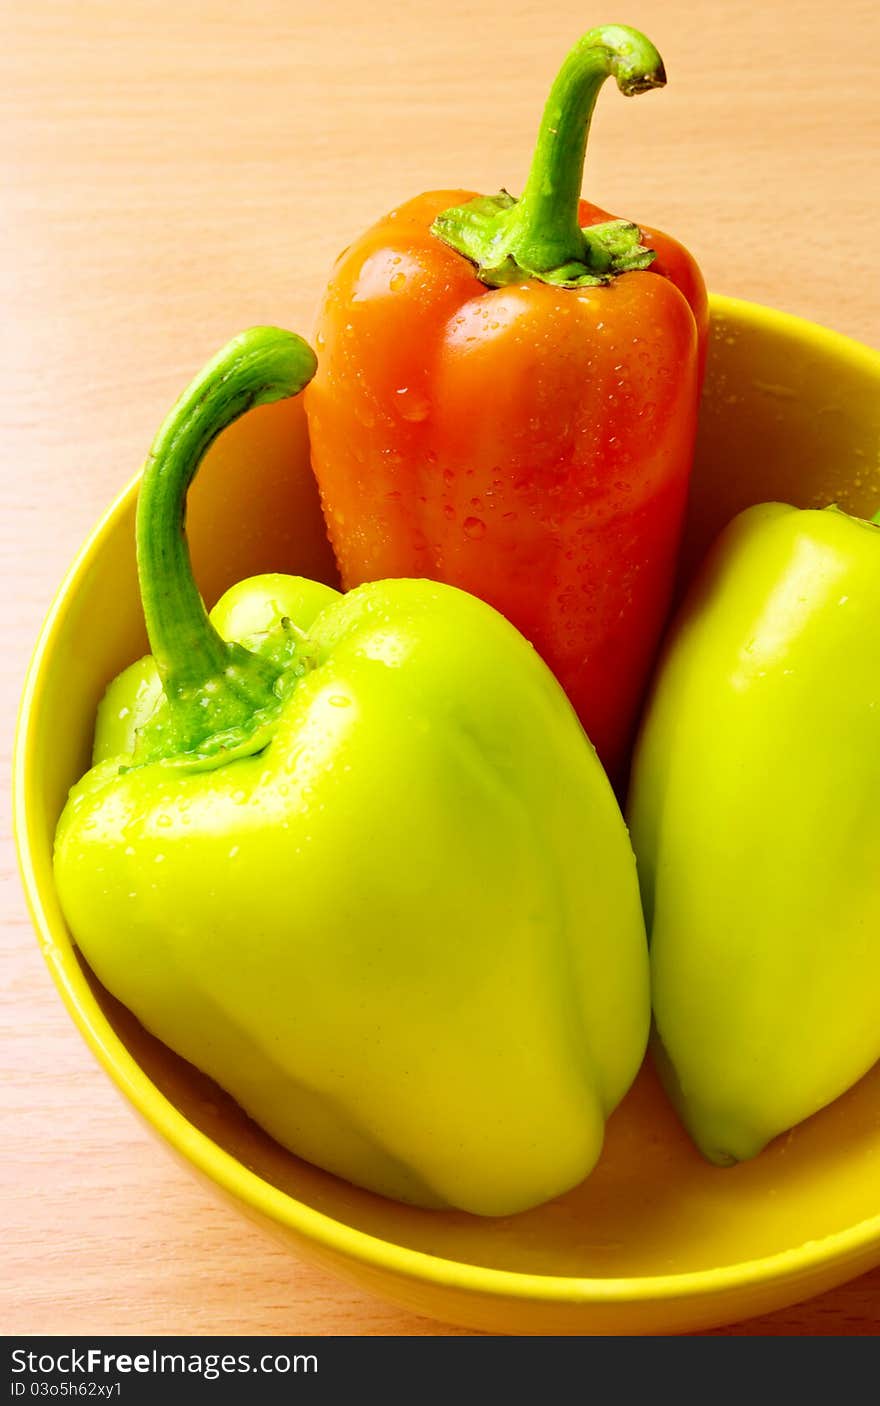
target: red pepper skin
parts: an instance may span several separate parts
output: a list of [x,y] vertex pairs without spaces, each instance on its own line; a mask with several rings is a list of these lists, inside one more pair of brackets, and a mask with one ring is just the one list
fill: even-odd
[[[305,394],[313,461],[331,541],[346,590],[366,580],[406,576],[433,578],[466,589],[500,610],[529,638],[559,678],[612,779],[622,781],[639,705],[669,605],[689,483],[707,324],[706,292],[698,266],[671,237],[643,228],[642,242],[657,253],[650,269],[622,273],[606,285],[564,289],[531,278],[496,289],[481,283],[472,264],[430,232],[438,213],[473,197],[450,191],[424,194],[392,212],[343,253],[332,275],[317,327],[318,371]],[[582,201],[579,222],[586,227],[611,217]]]

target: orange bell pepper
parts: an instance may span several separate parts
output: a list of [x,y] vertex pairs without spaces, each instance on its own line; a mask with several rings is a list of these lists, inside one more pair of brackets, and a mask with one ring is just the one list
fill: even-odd
[[305,395],[313,459],[329,532],[345,588],[387,577],[429,577],[462,587],[498,608],[531,640],[561,681],[612,778],[621,781],[635,718],[669,605],[691,468],[707,317],[706,289],[694,259],[671,237],[621,221],[578,199],[589,124],[599,88],[612,73],[626,95],[665,83],[662,60],[645,36],[623,26],[609,26],[589,32],[570,53],[550,94],[525,191],[520,200],[447,191],[424,194],[393,211],[341,254],[328,288],[316,331],[319,369]]

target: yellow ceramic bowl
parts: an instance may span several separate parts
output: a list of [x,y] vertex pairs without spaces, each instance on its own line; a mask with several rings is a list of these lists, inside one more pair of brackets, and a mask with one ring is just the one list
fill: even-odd
[[[665,1333],[722,1324],[809,1297],[880,1262],[880,1070],[748,1164],[722,1170],[705,1163],[689,1145],[648,1067],[609,1124],[606,1151],[595,1173],[573,1193],[531,1212],[497,1222],[403,1207],[356,1189],[295,1159],[259,1131],[217,1088],[147,1035],[84,969],[66,931],[54,890],[51,859],[53,831],[68,788],[87,766],[95,706],[108,679],[146,648],[136,584],[133,527],[136,487],[133,482],[101,522],[71,569],[45,625],[28,675],[15,750],[15,812],[22,874],[40,942],[69,1011],[108,1072],[149,1125],[203,1178],[296,1249],[378,1293],[429,1316],[502,1334]],[[685,560],[690,568],[716,530],[740,507],[774,497],[809,506],[831,501],[869,515],[880,505],[880,355],[803,321],[738,301],[714,298],[712,343]],[[209,602],[236,579],[266,569],[333,578],[308,465],[307,443],[300,407],[288,404],[256,411],[221,439],[199,478],[189,518],[197,574]]]

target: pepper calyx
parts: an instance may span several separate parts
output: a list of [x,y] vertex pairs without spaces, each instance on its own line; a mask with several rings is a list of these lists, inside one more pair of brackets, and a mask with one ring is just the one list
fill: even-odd
[[[313,668],[317,660],[307,635],[286,618],[263,636],[249,641],[259,652],[226,642],[229,660],[227,670],[203,686],[178,689],[173,705],[165,689],[156,710],[139,730],[131,762],[120,769],[126,771],[145,765],[159,763],[195,771],[208,770],[262,751],[273,739],[283,708],[300,679]],[[240,720],[228,726],[231,696],[236,694],[244,709]],[[196,709],[200,724],[194,732],[190,719]],[[254,669],[252,662],[256,658],[266,668]],[[204,726],[212,728],[205,736]]]
[[443,212],[432,224],[432,233],[474,264],[480,281],[491,287],[501,287],[531,279],[566,288],[604,285],[623,272],[648,268],[655,258],[655,251],[642,245],[640,227],[626,220],[614,220],[581,229],[582,253],[580,258],[568,260],[554,267],[533,267],[525,252],[515,253],[516,227],[508,212],[518,203],[504,191],[495,197],[482,197]]

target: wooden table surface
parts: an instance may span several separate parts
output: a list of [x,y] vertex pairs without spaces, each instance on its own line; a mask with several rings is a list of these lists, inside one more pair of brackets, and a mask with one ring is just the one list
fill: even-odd
[[[409,195],[430,187],[520,188],[545,91],[565,50],[589,23],[621,18],[648,31],[666,58],[669,87],[628,104],[607,88],[595,119],[586,187],[598,204],[674,232],[697,253],[711,288],[788,309],[873,345],[880,344],[880,281],[876,272],[879,11],[873,0],[792,0],[697,7],[688,0],[633,0],[624,14],[590,13],[573,0],[445,0],[441,3],[267,0],[251,12],[231,0],[40,0],[7,10],[0,56],[3,145],[2,296],[3,311],[2,632],[3,785],[7,787],[13,718],[30,647],[68,561],[104,507],[137,467],[165,410],[201,362],[241,327],[271,321],[310,332],[317,297],[333,257],[359,229]],[[2,868],[4,1154],[0,1175],[5,1267],[0,1332],[15,1333],[442,1335],[459,1333],[379,1301],[292,1256],[210,1197],[137,1123],[91,1057],[56,995],[25,914],[4,806]],[[808,1303],[722,1331],[739,1334],[873,1334],[880,1325],[879,1271]]]

